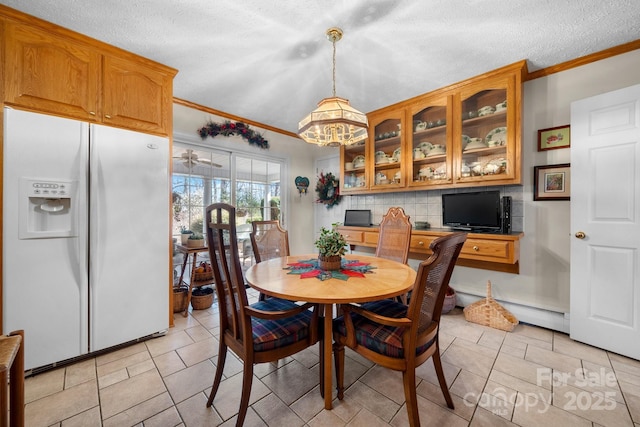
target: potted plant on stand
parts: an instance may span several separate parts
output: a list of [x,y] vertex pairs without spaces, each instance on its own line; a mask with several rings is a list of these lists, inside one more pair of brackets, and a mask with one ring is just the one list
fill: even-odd
[[183,226],[180,227],[181,239],[181,244],[184,245],[182,246],[187,245],[189,237],[193,234],[193,231],[192,231]]
[[189,237],[187,241],[187,246],[192,248],[197,247],[203,247],[204,245],[204,236],[200,233],[192,233]]
[[347,243],[343,235],[334,229],[330,230],[322,227],[320,231],[320,235],[315,242],[315,246],[319,249],[318,266],[324,270],[339,270],[341,266],[341,261],[342,257],[346,252],[346,247]]

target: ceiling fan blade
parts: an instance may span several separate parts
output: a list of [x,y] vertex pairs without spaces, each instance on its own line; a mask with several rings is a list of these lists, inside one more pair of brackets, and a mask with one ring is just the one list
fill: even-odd
[[201,163],[212,166],[212,167],[221,168],[222,166],[222,165],[215,163],[210,160],[204,159],[197,159],[196,161],[199,163]]

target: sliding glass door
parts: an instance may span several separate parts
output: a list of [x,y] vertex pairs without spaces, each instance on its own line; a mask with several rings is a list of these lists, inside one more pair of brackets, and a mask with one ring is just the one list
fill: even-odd
[[235,153],[176,143],[173,152],[172,194],[173,198],[173,235],[179,240],[182,228],[197,233],[204,233],[204,209],[210,204],[216,202],[229,203],[237,207],[238,242],[243,260],[253,262],[250,252],[249,235],[252,221],[276,219],[286,228],[284,222],[284,200],[280,197],[283,192],[283,179],[284,161],[280,159],[253,156],[245,153]]

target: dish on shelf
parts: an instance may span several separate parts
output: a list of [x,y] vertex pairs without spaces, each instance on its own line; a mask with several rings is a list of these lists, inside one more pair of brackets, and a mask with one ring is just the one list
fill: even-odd
[[495,174],[504,173],[506,166],[506,160],[503,158],[496,158],[491,160],[485,165],[483,170],[484,174]]
[[462,149],[464,150],[466,147],[468,143],[469,145],[471,138],[469,136],[463,134],[462,137]]
[[481,138],[472,138],[472,140],[467,145],[464,149],[463,151],[466,151],[475,149],[486,148],[487,146]]
[[433,145],[432,149],[428,152],[427,157],[438,155],[441,155],[446,153],[446,147],[442,145]]
[[495,108],[491,106],[484,106],[478,110],[478,116],[480,117],[492,114],[495,112]]
[[423,167],[419,169],[419,174],[418,172],[419,177],[426,178],[430,178],[433,172],[433,168],[428,166],[423,166]]
[[446,169],[446,165],[442,165],[435,169],[431,178],[432,179],[446,179],[447,177]]
[[507,128],[505,127],[497,127],[489,132],[485,138],[486,145],[490,147],[501,146],[506,144],[507,136],[506,132]]
[[481,175],[483,170],[482,165],[480,162],[472,162],[468,164],[468,165],[471,171],[474,175]]
[[386,183],[388,183],[388,179],[386,175],[384,173],[380,172],[378,172],[375,176],[375,183],[376,185]]
[[364,166],[365,164],[365,158],[363,155],[359,155],[353,158],[353,167],[356,168],[360,168]]
[[507,105],[507,101],[505,99],[504,101],[498,104],[496,104],[496,110],[494,111],[499,112],[505,110]]
[[401,148],[399,147],[395,149],[392,156],[392,159],[397,162],[401,160]]
[[433,144],[427,141],[425,141],[420,143],[419,143],[417,148],[419,148],[425,153],[423,154],[428,154],[429,151],[433,148]]

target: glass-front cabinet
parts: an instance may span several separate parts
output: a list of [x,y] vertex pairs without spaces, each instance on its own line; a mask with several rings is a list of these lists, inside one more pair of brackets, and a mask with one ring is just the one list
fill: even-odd
[[368,156],[366,150],[367,146],[364,140],[363,142],[348,146],[343,146],[341,150],[342,180],[340,180],[341,194],[351,194],[366,191],[369,184],[366,165]]
[[371,189],[382,190],[390,190],[405,186],[402,167],[403,123],[402,119],[404,114],[403,110],[398,110],[387,116],[377,117],[370,118],[369,141],[373,141],[369,154],[372,161],[372,181],[370,184]]
[[369,137],[364,145],[341,148],[342,180],[341,189],[344,194],[483,186],[490,185],[512,185],[521,183],[521,117],[522,78],[527,62],[521,61],[458,83],[405,101],[368,114],[369,126]]
[[409,187],[420,187],[439,186],[453,183],[452,158],[453,151],[451,133],[452,126],[451,101],[451,96],[442,96],[431,100],[427,100],[419,106],[409,108],[412,121],[412,130],[407,149],[406,162],[408,166]]
[[463,88],[455,98],[457,107],[454,113],[456,124],[454,133],[456,140],[456,151],[454,167],[454,176],[456,184],[469,184],[481,182],[490,185],[495,181],[499,181],[520,179],[519,151],[520,139],[519,112],[517,108],[520,104],[516,99],[515,76],[490,79]]

